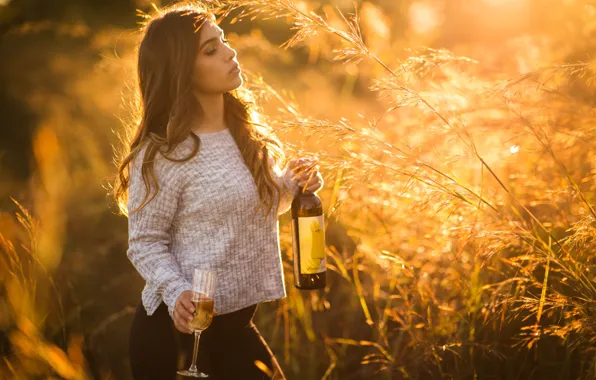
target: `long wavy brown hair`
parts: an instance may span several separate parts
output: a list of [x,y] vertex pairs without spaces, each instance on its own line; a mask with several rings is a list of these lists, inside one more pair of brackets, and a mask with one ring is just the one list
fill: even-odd
[[[215,15],[195,5],[185,5],[157,11],[143,27],[141,43],[138,48],[138,87],[137,91],[139,120],[132,127],[134,131],[121,138],[122,146],[117,163],[118,169],[113,191],[113,195],[122,213],[126,215],[145,207],[158,193],[160,188],[154,170],[153,164],[156,154],[160,153],[168,160],[178,162],[188,161],[199,153],[201,139],[191,131],[191,121],[202,108],[193,94],[192,76],[201,28],[205,21],[215,21]],[[261,202],[257,210],[264,206],[267,216],[280,199],[281,190],[273,178],[270,156],[275,163],[285,159],[281,144],[268,127],[254,121],[254,104],[242,98],[240,89],[224,93],[224,109],[226,123],[240,150],[244,161],[253,176]],[[145,198],[135,210],[127,211],[130,165],[147,143],[141,168],[146,193]],[[187,157],[176,159],[168,156],[176,147],[191,135],[195,146]]]

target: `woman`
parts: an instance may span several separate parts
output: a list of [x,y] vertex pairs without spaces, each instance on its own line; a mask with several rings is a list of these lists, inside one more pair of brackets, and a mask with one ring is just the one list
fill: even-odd
[[[283,171],[276,165],[284,159],[280,143],[266,128],[250,122],[248,103],[242,102],[235,90],[243,84],[235,51],[230,47],[212,15],[202,10],[188,7],[165,11],[146,24],[138,53],[138,69],[142,118],[120,164],[115,194],[120,205],[126,205],[129,221],[129,247],[127,255],[146,283],[132,323],[130,337],[130,363],[134,379],[175,379],[177,369],[188,368],[192,351],[192,331],[189,324],[194,311],[191,298],[193,268],[216,271],[215,317],[210,327],[202,333],[197,367],[215,379],[269,379],[254,363],[259,360],[275,373],[274,378],[284,378],[277,362],[251,320],[258,303],[286,297],[278,236],[278,215],[288,210],[299,185],[315,192],[323,186],[323,181],[313,160],[299,159],[290,161]],[[185,354],[187,363],[178,363],[179,353]]]

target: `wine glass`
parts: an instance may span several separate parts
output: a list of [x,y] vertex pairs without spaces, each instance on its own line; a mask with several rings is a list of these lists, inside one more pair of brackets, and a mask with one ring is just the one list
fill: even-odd
[[212,321],[214,312],[215,272],[202,270],[198,269],[194,269],[193,280],[193,293],[192,302],[195,307],[194,318],[189,324],[194,331],[194,346],[192,363],[189,369],[176,372],[180,375],[198,378],[208,378],[208,375],[197,370],[196,363],[200,336],[202,331],[209,327]]

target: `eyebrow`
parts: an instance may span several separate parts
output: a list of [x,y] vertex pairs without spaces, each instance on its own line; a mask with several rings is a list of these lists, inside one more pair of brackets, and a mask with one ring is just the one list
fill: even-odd
[[203,47],[209,43],[217,40],[221,38],[223,35],[224,34],[221,30],[219,36],[211,38],[205,41],[200,45],[199,50],[202,50]]

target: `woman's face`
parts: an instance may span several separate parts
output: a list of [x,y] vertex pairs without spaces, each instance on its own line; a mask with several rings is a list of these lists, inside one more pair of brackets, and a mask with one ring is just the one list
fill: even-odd
[[211,21],[206,21],[201,28],[199,42],[198,53],[195,60],[194,85],[198,92],[209,94],[221,94],[238,88],[242,83],[242,79],[236,57],[236,53],[227,43],[224,37],[223,30]]

